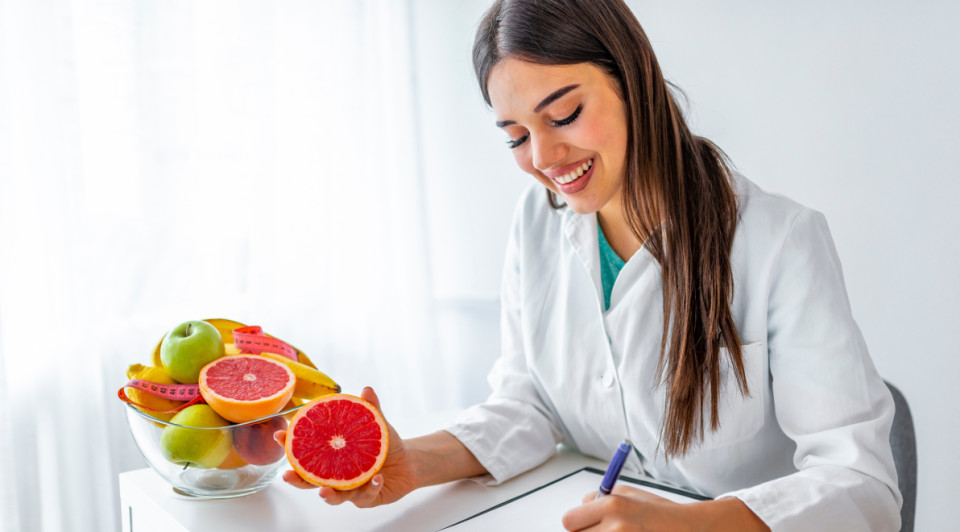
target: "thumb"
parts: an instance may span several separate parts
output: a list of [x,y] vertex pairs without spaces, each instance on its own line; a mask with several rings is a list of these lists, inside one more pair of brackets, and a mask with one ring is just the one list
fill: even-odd
[[[365,400],[373,405],[384,419],[390,438],[395,442],[400,441],[400,437],[395,428],[392,426],[383,413],[378,397],[374,390],[370,387],[365,387],[361,393],[361,399]],[[395,444],[389,447],[389,452],[394,452],[401,447]]]
[[362,399],[372,404],[383,415],[378,396],[375,392],[371,387],[365,387],[361,393],[361,399]]

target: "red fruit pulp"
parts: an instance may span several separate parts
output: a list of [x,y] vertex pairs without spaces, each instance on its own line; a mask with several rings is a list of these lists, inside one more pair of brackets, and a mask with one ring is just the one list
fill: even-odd
[[302,409],[293,420],[287,434],[287,456],[295,470],[304,478],[313,484],[330,486],[336,489],[349,489],[365,483],[381,467],[386,455],[388,445],[386,423],[372,405],[356,397],[340,394],[335,394],[316,399]]
[[271,396],[281,391],[288,383],[289,377],[284,368],[269,360],[257,357],[236,357],[224,358],[216,364],[211,366],[206,373],[206,386],[223,397],[239,400],[250,401]]

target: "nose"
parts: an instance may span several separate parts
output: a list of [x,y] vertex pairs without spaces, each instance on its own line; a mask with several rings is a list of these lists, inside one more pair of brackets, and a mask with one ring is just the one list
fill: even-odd
[[548,169],[565,158],[569,150],[565,143],[561,142],[549,133],[541,133],[538,135],[531,135],[532,163],[536,169],[542,171]]

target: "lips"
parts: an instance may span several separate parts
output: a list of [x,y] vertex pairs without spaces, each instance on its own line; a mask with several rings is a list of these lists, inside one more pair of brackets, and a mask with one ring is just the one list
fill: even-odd
[[584,162],[563,169],[564,173],[560,174],[553,172],[548,176],[555,184],[560,192],[567,195],[575,193],[585,188],[593,174],[594,161],[592,158]]

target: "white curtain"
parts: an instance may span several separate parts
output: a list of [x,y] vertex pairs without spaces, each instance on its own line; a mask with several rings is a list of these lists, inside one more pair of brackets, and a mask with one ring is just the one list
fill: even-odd
[[421,368],[443,368],[429,324],[433,314],[419,155],[408,3],[395,0],[265,2],[168,0],[0,0],[0,431],[0,522],[10,531],[118,530],[117,473],[145,465],[129,436],[117,392],[128,364],[146,363],[153,346],[167,330],[187,319],[223,317],[257,325],[301,348],[351,394],[374,384],[386,404],[409,415],[432,408],[427,400],[446,392],[443,378],[426,380]]

